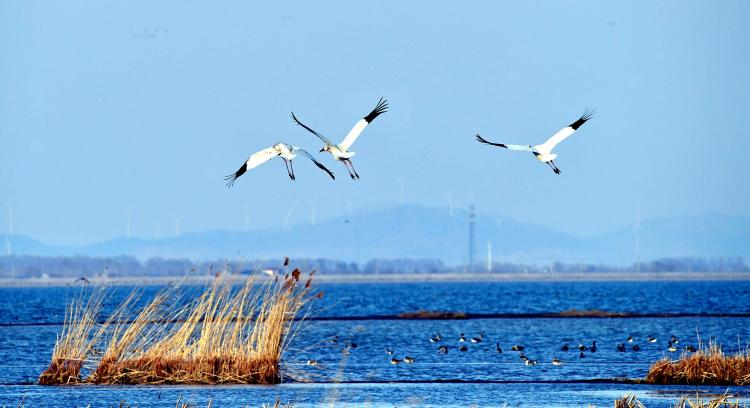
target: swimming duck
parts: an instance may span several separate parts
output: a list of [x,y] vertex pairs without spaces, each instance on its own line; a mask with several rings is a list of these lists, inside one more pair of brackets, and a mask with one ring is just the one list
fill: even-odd
[[536,360],[526,359],[525,361],[525,365],[530,366],[534,366],[538,363],[537,362]]
[[617,345],[617,351],[620,352],[626,352],[626,348],[624,344],[625,343],[622,343]]
[[469,340],[473,343],[479,343],[483,341],[483,337],[480,333],[480,335],[476,337],[473,337]]
[[405,356],[404,358],[404,362],[408,364],[410,364],[414,363],[415,359],[409,356]]
[[633,335],[629,335],[627,339],[628,344],[629,343],[632,343],[634,340],[632,336]]
[[464,345],[462,345],[459,349],[459,351],[464,352],[468,351],[468,347],[467,347]]
[[677,349],[673,344],[671,341],[668,344],[668,348],[666,349],[670,352],[676,352],[677,350]]
[[558,357],[553,357],[552,362],[553,365],[558,366],[562,365],[562,361],[557,358]]
[[582,350],[579,354],[579,358],[585,358],[585,355],[583,351]]
[[498,353],[502,353],[502,350],[500,346],[499,347],[499,343],[496,343],[496,352]]
[[564,344],[561,349],[561,351],[568,351],[569,349],[569,348],[568,344]]
[[395,365],[401,363],[402,360],[396,358],[392,358],[391,360],[391,364]]
[[395,352],[392,349],[388,348],[386,348],[386,354],[391,355]]
[[465,342],[466,340],[464,333],[460,333],[460,338],[459,336],[458,342]]
[[679,341],[677,337],[673,335],[671,337],[671,343],[675,344],[679,343]]
[[635,345],[633,345],[632,348],[633,351],[639,351],[640,349],[639,345],[637,344]]
[[591,354],[592,353],[596,352],[597,348],[596,343],[596,341],[593,341],[593,343],[590,349]]
[[685,350],[692,353],[694,353],[698,350],[694,347],[695,346],[689,345],[685,347]]
[[585,345],[581,344],[579,344],[578,349],[581,351],[586,351],[587,349],[587,347]]
[[519,356],[520,359],[524,361],[527,361],[528,359],[527,355],[526,357],[522,352]]
[[654,337],[649,335],[647,338],[648,342],[651,343],[655,343],[657,340],[658,339]]
[[448,353],[448,347],[444,345],[441,345],[438,349],[439,353],[446,354]]
[[429,339],[431,343],[436,343],[441,341],[441,335],[438,333],[436,336],[432,337]]
[[318,366],[319,362],[317,360],[311,359],[307,361],[307,365],[312,366]]
[[524,347],[520,345],[515,345],[510,349],[513,351],[523,351],[524,349]]

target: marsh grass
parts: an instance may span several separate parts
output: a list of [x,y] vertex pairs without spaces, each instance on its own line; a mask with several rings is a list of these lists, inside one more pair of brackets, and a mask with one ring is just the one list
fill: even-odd
[[[700,396],[693,398],[686,396],[682,396],[678,402],[672,408],[739,408],[740,406],[739,401],[729,401],[729,396],[725,394],[716,398],[706,399]],[[614,408],[645,408],[645,406],[637,399],[635,395],[629,394],[631,395],[625,395],[621,398],[614,401]]]
[[73,299],[66,309],[63,330],[57,338],[53,351],[50,366],[39,376],[39,383],[43,385],[79,383],[81,379],[81,370],[85,362],[92,357],[96,344],[104,333],[104,327],[97,324],[105,292],[101,289],[95,289],[91,291],[82,288],[80,293]]
[[[172,288],[160,293],[131,320],[125,318],[138,295],[133,293],[103,325],[96,324],[104,291],[98,292],[87,300],[80,298],[69,306],[63,331],[57,341],[50,366],[40,378],[40,384],[66,384],[84,381],[99,384],[176,384],[277,383],[281,381],[280,362],[285,349],[298,329],[300,319],[294,319],[311,299],[311,275],[304,283],[300,282],[301,272],[296,269],[283,279],[260,283],[250,276],[239,288],[233,286],[228,278],[219,275],[194,301],[176,301],[176,289]],[[85,380],[81,380],[81,368],[85,361],[90,361],[98,344],[102,344],[103,350],[92,362],[92,374]]]
[[647,383],[664,384],[715,385],[735,385],[742,386],[750,384],[750,355],[747,350],[738,352],[730,355],[725,354],[717,344],[711,344],[706,347],[702,347],[695,353],[683,353],[679,359],[674,361],[667,358],[661,359],[652,365],[645,380]]

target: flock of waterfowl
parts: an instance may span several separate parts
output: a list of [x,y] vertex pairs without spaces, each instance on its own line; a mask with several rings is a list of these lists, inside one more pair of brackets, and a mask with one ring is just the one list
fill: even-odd
[[[450,346],[444,341],[442,336],[438,333],[429,338],[429,343],[438,344],[437,352],[441,354],[448,354],[453,347],[460,352],[466,352],[470,350],[467,344],[476,344],[485,342],[484,332],[475,337],[467,338],[464,333],[460,333],[456,341],[458,345]],[[560,352],[579,351],[578,358],[582,359],[586,357],[586,353],[596,353],[598,349],[597,342],[593,341],[590,346],[582,343],[572,347],[568,343],[561,345]],[[527,357],[524,352],[525,346],[518,344],[511,346],[510,350],[514,352],[518,352],[520,360],[527,366],[534,366],[538,364],[538,360]],[[635,340],[632,335],[627,337],[626,341],[616,345],[618,352],[627,352],[626,342],[630,345],[630,350],[637,353],[641,348],[637,343],[633,344]],[[666,350],[673,353],[679,350],[676,345],[680,342],[676,336],[672,335]],[[402,359],[392,357],[390,362],[395,365],[403,362],[409,364],[415,362],[414,358],[406,356]],[[558,366],[563,365],[563,361],[555,355],[551,361],[551,365]],[[686,345],[683,350],[689,352],[696,352],[697,350],[693,345]],[[649,335],[645,340],[649,343],[657,343],[657,338]],[[495,351],[503,354],[503,350],[499,342],[495,342]],[[386,355],[393,356],[394,352],[393,348],[386,348]]]

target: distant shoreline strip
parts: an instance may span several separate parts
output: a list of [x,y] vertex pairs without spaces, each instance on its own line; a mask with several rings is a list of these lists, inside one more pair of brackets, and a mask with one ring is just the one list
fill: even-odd
[[[347,316],[323,316],[309,317],[302,319],[295,319],[295,321],[381,321],[404,320],[408,321],[418,320],[425,321],[448,320],[512,319],[633,319],[656,318],[750,318],[750,313],[641,313],[637,314],[625,313],[617,313],[597,315],[574,315],[562,313],[448,313],[443,316],[423,317],[419,316],[389,315]],[[62,326],[64,322],[0,322],[1,327]],[[171,320],[167,321],[152,321],[151,324],[172,324],[181,323],[183,320]],[[134,321],[124,321],[123,324],[130,324]],[[98,323],[103,324],[104,321]]]

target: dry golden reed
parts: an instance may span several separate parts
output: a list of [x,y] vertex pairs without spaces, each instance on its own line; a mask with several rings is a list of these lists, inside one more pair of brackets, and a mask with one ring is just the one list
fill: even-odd
[[64,384],[81,381],[81,368],[85,360],[91,359],[94,346],[101,343],[103,351],[95,359],[90,376],[85,381],[98,384],[208,384],[231,383],[277,383],[281,381],[280,362],[285,349],[295,332],[296,316],[312,297],[310,279],[304,284],[300,282],[301,271],[295,270],[283,279],[258,284],[251,276],[238,288],[233,286],[230,280],[222,276],[218,277],[192,302],[175,301],[175,288],[160,293],[130,321],[125,318],[127,310],[137,295],[131,295],[111,318],[101,326],[96,324],[103,295],[93,296],[84,304],[81,299],[71,304],[62,334],[57,342],[50,367],[40,378],[41,384]]
[[[700,396],[696,396],[694,399],[683,395],[678,402],[672,408],[737,408],[741,407],[738,401],[733,402],[729,400],[729,396],[726,394],[710,399],[706,399]],[[629,394],[622,397],[614,402],[614,408],[645,408],[645,406],[637,399],[635,395]]]
[[663,384],[716,385],[735,385],[742,386],[750,384],[750,356],[747,351],[727,355],[723,353],[720,347],[715,344],[711,344],[706,348],[702,348],[694,353],[685,353],[677,360],[673,361],[666,358],[659,360],[651,366],[645,381],[649,383]]

